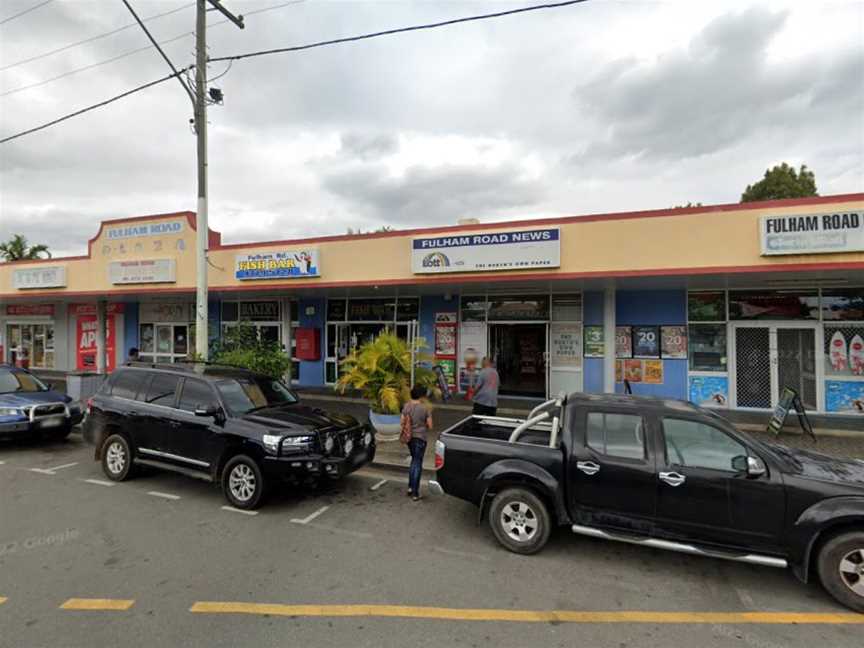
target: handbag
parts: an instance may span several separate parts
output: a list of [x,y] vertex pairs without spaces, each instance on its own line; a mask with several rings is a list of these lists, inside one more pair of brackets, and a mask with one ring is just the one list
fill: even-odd
[[400,435],[399,439],[402,444],[408,444],[412,438],[413,432],[413,428],[411,416],[403,413],[400,419]]

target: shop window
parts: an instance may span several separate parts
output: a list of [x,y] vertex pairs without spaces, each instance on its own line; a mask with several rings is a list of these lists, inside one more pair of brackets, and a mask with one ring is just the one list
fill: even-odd
[[279,301],[257,301],[253,302],[249,301],[245,302],[240,301],[239,304],[239,319],[253,321],[279,321],[280,317]]
[[486,312],[487,304],[485,298],[481,297],[461,297],[461,322],[486,322]]
[[405,298],[401,297],[397,299],[396,316],[397,321],[406,321],[419,320],[419,310],[420,302],[419,298]]
[[582,296],[578,294],[573,295],[557,295],[552,297],[551,317],[552,321],[568,321],[577,322],[582,321]]
[[851,376],[864,377],[864,324],[840,326],[826,324],[824,332],[824,353],[826,378],[847,377]]
[[726,293],[722,292],[692,292],[688,293],[688,320],[692,322],[721,322],[726,321]]
[[517,321],[548,320],[549,310],[549,300],[548,296],[524,297],[494,297],[489,300],[488,321]]
[[729,317],[733,320],[807,320],[818,319],[819,313],[819,298],[816,290],[808,291],[729,291]]
[[393,322],[395,318],[396,304],[395,299],[364,299],[348,299],[347,316],[348,321],[374,321]]
[[641,416],[612,413],[590,412],[587,418],[586,434],[587,438],[587,445],[599,453],[609,456],[633,459],[643,459],[645,455],[643,424]]
[[327,321],[346,321],[346,299],[327,299]]
[[821,303],[822,319],[828,321],[864,321],[864,288],[843,290],[823,290]]
[[727,372],[727,333],[725,324],[690,324],[689,329],[688,343],[689,349],[689,370],[694,371]]
[[238,302],[222,302],[221,307],[221,317],[222,321],[234,322],[238,320],[239,310]]
[[8,358],[11,363],[24,368],[54,368],[54,325],[50,323],[42,323],[40,324],[10,324],[7,329]]

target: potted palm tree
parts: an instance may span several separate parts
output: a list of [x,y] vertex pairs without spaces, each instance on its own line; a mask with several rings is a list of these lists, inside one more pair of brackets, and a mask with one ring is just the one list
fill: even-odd
[[[402,407],[410,398],[411,382],[412,349],[409,343],[388,330],[353,351],[341,363],[342,373],[336,385],[337,390],[344,394],[347,389],[357,389],[370,403],[370,421],[382,440],[396,440],[400,430],[400,415]],[[430,359],[418,351],[427,345],[421,337],[414,340],[414,383],[426,386],[432,396],[440,396],[435,373],[430,368]]]

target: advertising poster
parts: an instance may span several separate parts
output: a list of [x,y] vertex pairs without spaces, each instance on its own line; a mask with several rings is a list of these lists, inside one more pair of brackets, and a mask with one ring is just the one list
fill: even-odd
[[826,383],[825,399],[826,403],[826,411],[835,413],[864,415],[864,381],[851,381],[829,380]]
[[706,407],[728,407],[728,395],[729,389],[728,376],[689,376],[689,400],[695,404]]
[[480,362],[486,353],[487,346],[485,322],[463,322],[460,327],[458,343],[459,349],[459,390],[467,392],[473,389],[474,376],[479,369]]
[[688,351],[687,326],[661,326],[661,355],[663,358],[678,359],[686,359]]
[[[93,315],[85,315],[77,317],[76,335],[77,343],[76,366],[79,371],[95,371],[97,364],[96,358],[97,352],[96,342],[97,318]],[[107,315],[106,320],[106,339],[107,371],[112,372],[115,366],[115,315]]]
[[624,378],[624,360],[615,360],[615,383],[622,383]]
[[239,280],[272,279],[286,279],[310,277],[316,277],[320,275],[319,251],[313,247],[308,249],[288,250],[240,255],[235,256],[235,278]]
[[550,328],[550,356],[551,366],[557,369],[564,368],[577,368],[582,366],[582,336],[581,325],[575,324],[551,323]]
[[659,326],[634,326],[632,329],[632,335],[633,343],[632,354],[634,358],[659,358],[660,354]]
[[604,331],[602,326],[594,325],[584,326],[584,357],[589,358],[602,358],[604,355]]
[[615,345],[616,357],[623,358],[631,358],[633,354],[632,343],[632,330],[630,326],[616,326]]
[[455,368],[457,357],[457,312],[438,312],[435,317],[434,340],[434,353],[436,365],[441,368],[441,380],[446,380],[448,388],[456,388],[456,373]]
[[653,360],[645,360],[643,364],[643,381],[647,384],[663,384],[664,380],[663,365],[663,361],[661,360],[651,359]]
[[624,378],[631,383],[638,383],[643,382],[643,364],[641,360],[629,359],[623,361],[624,365]]
[[560,233],[558,227],[537,230],[479,233],[414,239],[412,243],[412,272],[416,274],[427,274],[455,272],[514,270],[538,268],[557,268],[560,264]]

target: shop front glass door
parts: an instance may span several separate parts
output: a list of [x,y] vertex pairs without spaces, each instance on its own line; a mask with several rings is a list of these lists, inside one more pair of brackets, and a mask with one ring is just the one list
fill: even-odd
[[490,341],[489,348],[501,380],[500,394],[507,395],[546,397],[546,324],[489,324]]
[[812,326],[797,326],[789,324],[735,327],[735,359],[736,407],[767,409],[775,407],[784,388],[790,387],[800,394],[803,404],[809,409],[818,409],[818,394],[816,329]]

